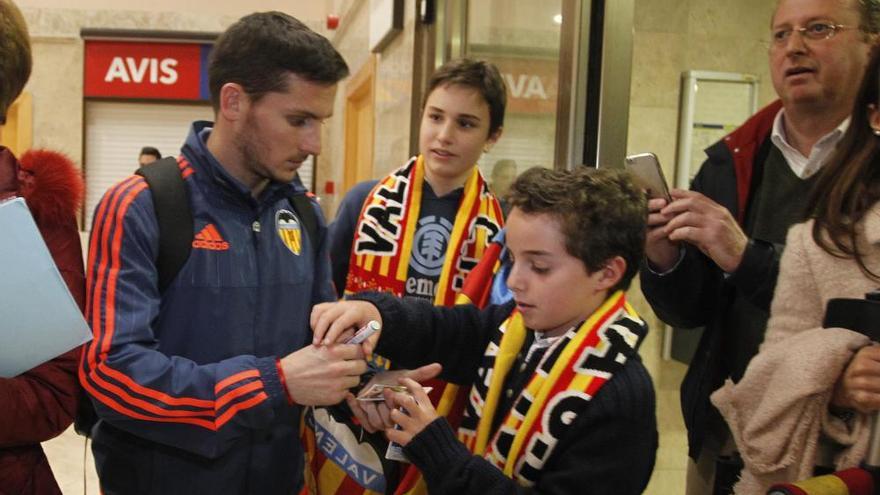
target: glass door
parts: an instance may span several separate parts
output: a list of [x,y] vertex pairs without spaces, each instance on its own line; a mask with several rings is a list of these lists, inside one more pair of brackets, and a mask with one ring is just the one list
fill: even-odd
[[503,136],[489,154],[482,156],[480,167],[489,178],[494,170],[519,172],[534,166],[569,168],[578,164],[622,166],[625,149],[629,107],[633,0],[437,0],[430,38],[434,66],[424,68],[429,71],[449,59],[463,56],[488,60],[498,66],[508,87],[508,103]]

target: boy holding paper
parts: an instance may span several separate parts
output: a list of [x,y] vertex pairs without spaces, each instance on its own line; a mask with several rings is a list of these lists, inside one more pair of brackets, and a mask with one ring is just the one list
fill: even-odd
[[364,343],[365,352],[375,351],[410,368],[437,361],[443,365],[442,379],[471,387],[465,418],[457,433],[437,414],[420,385],[409,379],[400,380],[410,393],[385,392],[392,406],[389,419],[400,429],[385,429],[389,439],[403,445],[407,457],[422,470],[430,493],[509,493],[532,490],[543,493],[642,493],[651,475],[657,446],[654,389],[636,351],[648,328],[627,303],[624,295],[643,255],[646,210],[644,196],[619,172],[581,168],[572,171],[528,170],[513,184],[509,197],[512,210],[507,223],[507,244],[514,261],[508,281],[515,301],[480,311],[475,306],[433,307],[425,302],[373,293],[354,296],[356,300],[316,306],[311,318],[316,341],[334,342],[339,335],[370,320],[380,321],[383,329]]

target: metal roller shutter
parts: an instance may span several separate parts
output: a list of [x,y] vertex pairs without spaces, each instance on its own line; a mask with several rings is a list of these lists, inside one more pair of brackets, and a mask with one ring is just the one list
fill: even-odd
[[129,176],[138,168],[137,158],[142,146],[154,146],[164,155],[177,156],[193,120],[214,120],[211,105],[192,105],[116,102],[86,102],[85,168],[86,190],[85,230],[90,230],[94,209],[108,188]]
[[[86,180],[85,229],[90,230],[94,210],[107,189],[132,174],[138,167],[137,158],[142,146],[154,146],[164,155],[177,156],[193,121],[198,120],[213,120],[213,111],[210,105],[168,104],[120,102],[86,102],[86,125],[85,174]],[[307,188],[311,188],[314,160],[310,157],[300,170],[300,176]]]

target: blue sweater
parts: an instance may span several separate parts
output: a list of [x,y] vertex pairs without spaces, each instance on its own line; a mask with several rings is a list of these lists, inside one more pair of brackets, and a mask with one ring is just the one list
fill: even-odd
[[94,436],[94,451],[104,493],[295,493],[302,484],[302,451],[298,438],[300,408],[289,406],[278,373],[277,360],[307,345],[311,338],[309,315],[313,304],[334,299],[324,221],[316,204],[319,246],[315,246],[300,226],[298,250],[295,239],[296,215],[286,196],[306,192],[294,184],[270,184],[256,200],[247,188],[226,172],[205,146],[211,123],[195,122],[182,150],[182,169],[194,219],[194,241],[190,257],[168,289],[161,295],[157,287],[158,228],[151,196],[143,179],[134,175],[110,189],[96,209],[88,256],[88,315],[95,337],[84,355],[80,377],[101,418]]

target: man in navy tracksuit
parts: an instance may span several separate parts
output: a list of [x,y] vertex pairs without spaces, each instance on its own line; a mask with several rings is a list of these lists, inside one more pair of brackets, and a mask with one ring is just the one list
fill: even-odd
[[101,418],[93,433],[93,449],[104,494],[296,493],[302,485],[302,450],[298,438],[300,406],[337,404],[367,367],[357,345],[316,348],[310,345],[309,315],[313,304],[334,299],[324,222],[316,203],[317,235],[312,240],[289,197],[306,193],[294,180],[296,170],[309,155],[320,153],[320,123],[332,114],[337,82],[348,74],[347,66],[328,41],[288,15],[275,12],[245,16],[221,36],[213,52],[209,72],[215,123],[195,122],[178,159],[194,221],[191,255],[166,290],[159,291],[156,263],[159,235],[152,195],[142,177],[132,176],[110,189],[96,209],[89,249],[87,314],[95,337],[84,352],[79,376]]

